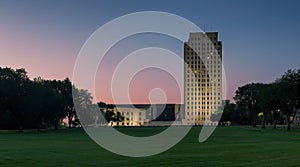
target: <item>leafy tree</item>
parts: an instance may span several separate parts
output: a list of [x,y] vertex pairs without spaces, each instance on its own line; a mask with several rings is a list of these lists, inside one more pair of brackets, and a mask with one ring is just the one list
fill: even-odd
[[[107,124],[108,122],[106,121],[111,119],[109,118],[112,116],[106,115],[105,117],[105,114],[107,110],[107,105],[106,103],[101,101],[102,102],[98,102],[97,104],[100,110],[100,113],[97,114],[97,123],[103,124]],[[101,114],[102,116],[99,115]],[[100,119],[103,118],[105,119]]]
[[256,127],[257,121],[257,115],[259,112],[257,100],[258,100],[259,88],[261,85],[260,83],[253,83],[240,87],[239,87],[235,94],[234,101],[235,99],[238,108],[243,110],[247,110],[251,113],[253,118],[253,122],[252,123],[253,127]]
[[48,115],[47,115],[44,102],[48,98],[43,84],[43,80],[41,78],[37,78],[33,81],[28,83],[26,87],[27,92],[31,92],[29,93],[28,93],[26,98],[27,100],[26,110],[31,113],[29,115],[32,119],[32,121],[35,125],[38,131],[40,131],[41,126],[42,128],[42,123],[45,127],[45,122],[47,119]]
[[105,113],[104,112],[107,107],[106,103],[102,102],[99,102],[98,105],[101,112],[101,113]]
[[74,106],[72,94],[72,90],[75,90],[75,96],[74,100],[80,109],[85,109],[82,111],[87,111],[92,108],[92,96],[86,91],[75,88],[67,77],[65,80],[44,80],[39,77],[32,80],[29,79],[25,70],[23,69],[18,69],[14,70],[10,68],[0,68],[0,128],[9,129],[17,129],[21,132],[23,128],[32,128],[36,127],[38,131],[42,127],[47,127],[52,126],[57,130],[60,121],[67,116],[69,121],[69,129],[71,125],[80,123]]
[[72,90],[73,94],[73,98],[74,104],[76,111],[76,117],[77,115],[79,119],[81,124],[86,124],[88,127],[91,123],[92,125],[95,121],[95,119],[91,112],[92,111],[93,111],[94,106],[92,103],[92,97],[90,93],[86,90],[78,89],[73,86]]
[[[106,121],[104,121],[111,124],[112,126],[115,121],[118,124],[116,125],[120,125],[120,123],[124,121],[124,115],[123,117],[119,111],[116,111],[116,106],[113,104],[107,104],[103,102],[99,102],[98,105],[101,112],[103,114]],[[104,123],[102,119],[101,123]]]
[[23,109],[26,104],[24,101],[25,97],[25,85],[29,80],[27,73],[24,69],[18,69],[14,70],[10,68],[0,68],[0,83],[1,89],[0,87],[2,106],[2,111],[7,111],[11,113],[14,118],[14,122],[15,122],[20,133],[21,132],[23,131],[24,120],[25,116],[25,110]]
[[116,122],[118,126],[119,124],[120,126],[120,122],[121,124],[124,120],[124,116],[122,116],[120,112],[118,112],[114,115],[113,120],[113,122]]
[[236,124],[238,123],[237,116],[238,114],[236,109],[236,105],[232,103],[231,104],[228,100],[228,102],[226,102],[224,108],[222,117],[220,121],[221,122],[231,122],[232,124]]
[[280,113],[279,105],[280,95],[278,91],[278,85],[275,83],[269,83],[271,84],[266,84],[262,87],[263,89],[261,90],[262,92],[259,97],[259,104],[260,108],[263,113],[263,124],[262,128],[266,127],[265,126],[266,120],[268,115],[271,115],[273,120],[273,129],[276,129],[276,127],[281,116],[281,111]]
[[257,85],[258,94],[257,95],[257,107],[260,113],[261,111],[262,115],[262,128],[265,128],[266,122],[267,122],[269,118],[268,117],[274,109],[275,107],[273,103],[273,98],[272,96],[273,92],[272,85],[270,84],[259,84],[261,85]]
[[300,69],[298,70],[289,70],[283,75],[278,79],[275,81],[278,86],[278,90],[277,90],[280,96],[279,101],[279,106],[280,110],[284,113],[286,119],[287,127],[287,131],[291,131],[291,125],[295,119],[296,111],[299,107],[300,109],[300,90],[299,92],[300,86]]
[[[227,123],[225,122],[230,122],[231,125],[245,125],[251,123],[252,116],[251,118],[250,115],[248,111],[243,109],[237,108],[237,105],[233,103],[230,103],[230,101],[226,101],[223,111],[222,116],[219,122],[221,125]],[[216,113],[219,115],[220,115],[220,113]],[[219,118],[217,117],[216,117],[217,119]],[[214,114],[213,115],[214,117]]]
[[276,109],[271,112],[272,114],[274,123],[273,124],[273,129],[276,129],[277,127],[278,122],[279,120],[282,116],[282,111],[281,113],[280,109]]
[[115,106],[116,105],[110,104],[108,104],[104,115],[105,118],[108,123],[112,123],[110,124],[113,125],[115,114],[114,110]]
[[72,85],[71,81],[67,78],[65,80],[61,81],[55,81],[52,83],[54,88],[58,94],[60,94],[62,97],[61,105],[63,106],[62,109],[62,115],[66,115],[68,119],[68,128],[71,129],[72,124],[76,123],[73,121],[76,120],[77,115],[76,114],[75,108],[73,103],[72,90]]

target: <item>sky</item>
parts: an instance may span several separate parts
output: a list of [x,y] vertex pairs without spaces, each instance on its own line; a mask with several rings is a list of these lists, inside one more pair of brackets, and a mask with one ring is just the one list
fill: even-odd
[[[31,78],[39,76],[46,79],[63,79],[67,77],[71,78],[76,58],[82,46],[93,32],[106,23],[116,18],[130,13],[142,11],[160,11],[172,13],[188,19],[203,29],[207,31],[218,31],[223,45],[223,60],[226,77],[226,98],[232,100],[235,91],[238,87],[250,82],[269,82],[273,81],[289,69],[299,68],[300,60],[299,55],[300,19],[299,0],[254,0],[250,1],[232,0],[225,1],[221,0],[188,0],[184,1],[168,0],[157,0],[145,1],[133,0],[129,1],[123,0],[100,1],[66,0],[45,0],[41,1],[25,0],[21,1],[9,0],[0,0],[0,67],[25,68]],[[148,92],[158,86],[166,89],[169,103],[177,102],[178,87],[171,76],[153,69],[148,69],[138,74],[130,84],[130,97],[134,103],[145,103],[149,102]],[[117,61],[120,61],[126,51],[126,45],[121,42],[119,48],[107,55],[107,63],[98,68],[96,82],[96,101],[112,102],[107,81]],[[180,46],[176,41],[162,37],[158,37],[154,34],[142,36],[142,39],[152,39],[143,43],[139,36],[126,40],[131,42],[130,50],[145,46],[161,46],[172,49],[166,42],[153,42],[158,39],[162,41],[173,41],[171,46]],[[178,53],[182,52],[182,48],[172,48]],[[140,47],[133,47],[133,45],[138,43]],[[158,78],[147,77],[154,75]],[[160,82],[153,82],[160,78]]]

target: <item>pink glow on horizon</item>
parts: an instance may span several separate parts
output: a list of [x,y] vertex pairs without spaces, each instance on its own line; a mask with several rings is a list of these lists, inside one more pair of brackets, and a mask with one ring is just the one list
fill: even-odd
[[46,79],[63,79],[71,76],[74,64],[78,51],[71,46],[71,44],[65,44],[65,42],[60,42],[59,39],[52,39],[46,40],[46,38],[42,36],[38,36],[30,35],[35,33],[22,34],[14,29],[11,30],[3,29],[0,32],[1,37],[0,42],[0,66],[3,67],[21,68],[25,68],[30,78],[34,78],[40,76]]
[[[130,83],[129,84],[129,98],[131,99],[132,103],[137,103],[141,104],[150,103],[149,94],[150,93],[152,89],[159,88],[165,92],[167,103],[184,103],[181,101],[179,88],[175,80],[168,73],[155,69],[148,69],[140,72],[136,75],[134,77]],[[111,95],[111,89],[110,84],[102,84],[100,82],[97,86],[96,95],[97,93],[97,99],[100,99],[108,103],[114,103],[114,101]],[[111,77],[106,77],[109,78]],[[119,83],[122,84],[124,83]],[[119,85],[122,86],[124,85]],[[156,97],[159,98],[161,97]]]
[[[0,32],[1,37],[0,42],[0,67],[25,68],[28,74],[31,79],[40,76],[45,79],[59,79],[61,80],[67,77],[71,78],[76,57],[80,49],[81,45],[76,46],[76,45],[66,42],[61,42],[59,38],[51,38],[49,39],[42,36],[29,35],[34,33],[29,33],[25,35],[20,33],[14,29],[10,30],[6,29],[2,29]],[[167,103],[182,103],[180,100],[180,94],[178,88],[173,78],[162,72],[150,70],[139,74],[136,76],[130,85],[130,90],[129,94],[133,103],[148,103],[149,101],[148,95],[151,89],[156,88],[160,88],[166,91],[167,99]],[[113,69],[121,59],[121,58],[116,55],[112,55],[111,57],[105,59],[103,64],[101,64],[97,76],[95,83],[96,85],[96,101],[103,101],[108,103],[113,102],[110,90],[110,80],[112,75]],[[237,87],[242,85],[248,81],[245,76],[234,76],[234,78],[239,78],[239,80],[232,80],[227,85],[227,99],[231,100]]]
[[181,95],[180,91],[179,86],[176,82],[176,80],[169,74],[163,71],[156,69],[147,69],[143,71],[142,71],[135,76],[130,84],[129,90],[130,90],[129,94],[133,102],[144,103],[150,103],[149,98],[149,94],[152,89],[159,88],[165,92],[167,103],[183,103],[183,101],[181,101]]
[[[132,103],[149,103],[149,94],[152,89],[159,88],[163,90],[166,96],[167,103],[184,103],[181,101],[179,88],[174,78],[169,74],[164,71],[157,69],[149,68],[151,69],[146,69],[139,72],[133,78],[130,83],[124,83],[120,83],[120,87],[129,86],[129,97]],[[103,101],[107,103],[114,103],[111,91],[111,86],[113,74],[113,71],[118,61],[109,62],[105,59],[103,64],[101,64],[97,74],[95,85],[96,85],[95,92],[96,90],[96,97],[97,101]],[[124,86],[123,84],[128,84]]]

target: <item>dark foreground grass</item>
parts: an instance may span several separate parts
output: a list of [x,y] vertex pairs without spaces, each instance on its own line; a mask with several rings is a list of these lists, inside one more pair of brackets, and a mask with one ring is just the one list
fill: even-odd
[[[300,166],[300,130],[296,130],[289,132],[279,129],[274,131],[270,127],[264,130],[256,129],[249,127],[218,127],[211,137],[205,143],[198,143],[198,136],[200,131],[200,127],[194,127],[190,132],[179,144],[167,151],[158,155],[142,158],[130,158],[114,154],[107,151],[96,144],[89,138],[82,129],[75,129],[69,130],[63,129],[56,131],[16,133],[0,133],[0,166],[28,166],[32,167],[37,166],[85,166],[150,166],[154,167],[165,166],[183,166],[187,167],[192,166]],[[123,128],[118,130],[137,136],[144,136],[148,133],[156,132],[162,130],[159,128]]]

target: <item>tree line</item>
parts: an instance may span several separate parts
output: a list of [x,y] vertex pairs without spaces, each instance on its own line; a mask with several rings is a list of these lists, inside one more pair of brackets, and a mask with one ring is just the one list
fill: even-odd
[[279,123],[283,124],[284,122],[287,126],[287,130],[290,131],[291,129],[291,124],[294,122],[297,110],[300,109],[300,69],[296,70],[289,70],[282,75],[281,77],[270,83],[250,83],[240,87],[236,90],[234,98],[236,104],[227,102],[224,107],[223,114],[219,113],[213,115],[212,117],[213,119],[221,117],[220,124],[224,124],[226,122],[231,122],[231,124],[239,125],[252,124],[253,127],[256,127],[258,123],[262,123],[262,128],[265,128],[266,124],[272,124],[274,130]]
[[[81,114],[82,118],[88,121],[85,123],[99,123],[104,124],[107,122],[118,122],[123,120],[119,113],[113,113],[110,106],[108,106],[104,103],[93,104],[91,94],[86,90],[77,89],[68,78],[61,80],[46,80],[39,77],[32,80],[28,77],[26,70],[22,68],[21,69],[3,68],[0,67],[0,129],[16,129],[21,132],[24,129],[37,129],[38,131],[42,128],[51,128],[58,129],[62,120],[67,117],[69,129],[73,125],[80,124],[79,118]],[[85,109],[89,108],[91,112],[89,113],[81,113],[76,112],[74,104],[76,104],[77,109],[85,108]],[[105,119],[96,118],[96,114],[101,114],[105,115]],[[74,96],[73,99],[72,92]]]
[[[67,118],[69,129],[72,125],[81,124],[80,120],[88,125],[95,124],[105,125],[115,122],[118,124],[124,121],[124,117],[118,112],[113,104],[105,104],[103,101],[93,105],[91,94],[86,90],[79,89],[74,86],[68,78],[61,80],[46,80],[39,77],[32,80],[28,78],[26,70],[22,69],[0,68],[0,129],[16,129],[21,132],[24,129],[38,129],[51,127],[55,129],[59,128],[62,119]],[[288,132],[291,130],[291,125],[295,119],[296,114],[296,110],[300,108],[300,69],[296,70],[289,70],[273,82],[269,83],[250,83],[240,87],[236,90],[234,99],[236,104],[227,102],[224,107],[223,113],[217,113],[212,115],[211,120],[220,118],[220,125],[229,122],[234,125],[248,125],[252,124],[254,127],[261,122],[263,129],[268,124],[273,124],[274,130],[278,124],[286,123]]]

